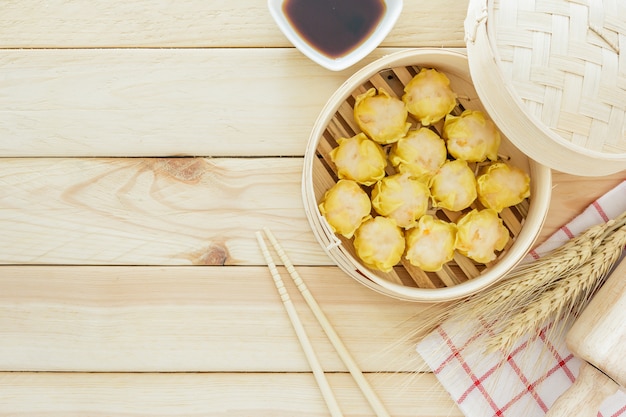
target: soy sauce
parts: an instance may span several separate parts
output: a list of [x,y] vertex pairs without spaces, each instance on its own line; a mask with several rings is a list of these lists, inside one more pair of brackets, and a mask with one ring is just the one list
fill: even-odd
[[285,0],[283,4],[283,11],[292,25],[296,29],[306,42],[321,53],[332,58],[338,58],[347,54],[360,45],[374,30],[384,15],[386,6],[383,0]]

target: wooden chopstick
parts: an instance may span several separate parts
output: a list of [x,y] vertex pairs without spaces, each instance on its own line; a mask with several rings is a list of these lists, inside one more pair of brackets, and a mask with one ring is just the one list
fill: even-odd
[[269,228],[264,228],[263,231],[273,246],[297,287],[337,352],[349,371],[365,397],[378,417],[390,417],[390,415],[379,398],[365,378],[358,366],[347,349],[313,296],[279,243]]
[[270,253],[266,245],[260,232],[256,232],[257,240],[273,278],[275,284],[304,352],[312,370],[323,397],[332,416],[335,417],[343,417],[342,413],[318,359],[296,311]]

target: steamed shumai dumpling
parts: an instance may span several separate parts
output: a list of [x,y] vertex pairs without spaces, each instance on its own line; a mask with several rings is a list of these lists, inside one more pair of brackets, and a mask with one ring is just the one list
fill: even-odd
[[350,138],[341,138],[336,141],[340,144],[329,153],[330,157],[337,169],[337,174],[340,179],[350,179],[364,185],[371,185],[385,176],[385,168],[387,164],[386,156],[381,146],[368,138],[364,133],[359,133]]
[[325,218],[333,231],[346,237],[351,238],[358,227],[365,221],[370,218],[371,206],[370,198],[367,194],[355,181],[349,180],[340,180],[326,192],[322,201],[319,205],[320,212]]
[[435,272],[441,270],[443,265],[453,259],[455,247],[457,229],[455,224],[438,219],[430,215],[425,215],[418,220],[417,226],[406,232],[406,258],[413,265],[427,272]]
[[470,206],[477,197],[476,182],[475,174],[464,160],[451,160],[444,163],[432,178],[430,185],[430,189],[433,200],[435,206],[447,209],[453,211],[460,211]]
[[488,159],[492,161],[497,160],[497,156],[501,140],[500,134],[494,123],[479,111],[466,110],[459,116],[448,115],[444,123],[443,136],[446,141],[447,147],[449,152],[453,157],[471,162],[481,162]]
[[395,142],[401,137],[405,135],[411,125],[407,120],[408,114],[403,102],[399,99],[391,96],[382,88],[377,92],[375,88],[370,88],[367,92],[357,96],[354,107],[354,117],[357,124],[364,133],[373,140],[381,144],[387,144]]
[[509,233],[502,220],[495,210],[489,209],[478,210],[474,209],[461,218],[457,223],[457,235],[456,248],[458,252],[472,259],[477,262],[485,264],[492,261],[496,258],[496,251],[503,250],[509,240]]
[[403,89],[405,93],[402,98],[407,108],[409,113],[416,117],[422,125],[430,125],[435,123],[442,119],[456,107],[456,95],[450,87],[450,82],[446,75],[434,69],[430,69],[422,68]]
[[404,252],[405,246],[405,240],[403,230],[396,224],[394,220],[382,216],[378,216],[364,222],[356,231],[354,237],[354,245],[357,255],[363,262],[366,266],[386,272],[392,271],[393,266],[399,263]]
[[499,212],[506,208],[520,203],[526,198],[530,196],[530,178],[528,174],[520,168],[509,165],[503,162],[496,162],[488,167],[486,172],[477,177],[477,189],[479,201],[486,207]]
[[421,181],[411,178],[409,174],[395,174],[384,178],[376,183],[372,191],[372,205],[378,214],[394,219],[398,226],[405,228],[413,227],[418,219],[426,213],[430,199],[430,193],[427,185]]
[[410,130],[405,137],[401,138],[392,146],[389,157],[389,161],[400,173],[408,173],[417,178],[422,179],[428,179],[445,163],[447,156],[447,152],[444,140],[438,134],[427,128],[422,127],[416,130]]

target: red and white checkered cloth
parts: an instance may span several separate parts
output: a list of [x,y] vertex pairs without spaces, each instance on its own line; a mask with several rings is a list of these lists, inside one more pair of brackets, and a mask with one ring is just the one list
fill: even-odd
[[[417,346],[417,350],[467,417],[543,417],[555,400],[573,383],[578,373],[580,361],[567,350],[564,342],[565,334],[558,340],[550,340],[543,334],[534,341],[521,340],[508,358],[503,358],[502,354],[496,353],[489,355],[483,353],[481,340],[485,337],[481,332],[482,328],[478,323],[472,328],[452,322],[446,322],[420,342]],[[592,204],[582,213],[528,255],[530,259],[538,257],[582,232],[589,227],[614,218],[626,210],[626,180]],[[626,417],[626,393],[619,391],[604,402],[598,413],[598,417]]]

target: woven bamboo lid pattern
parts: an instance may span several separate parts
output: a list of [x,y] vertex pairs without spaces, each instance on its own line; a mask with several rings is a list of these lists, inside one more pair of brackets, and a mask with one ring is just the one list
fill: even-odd
[[512,142],[532,158],[557,170],[578,175],[605,175],[626,169],[626,54],[626,0],[540,0],[532,1],[516,0],[471,0],[465,25],[467,46],[471,72],[476,89],[489,113]]

